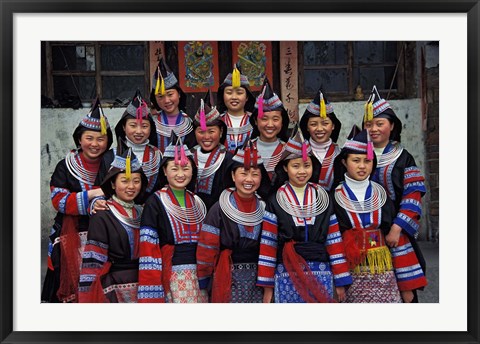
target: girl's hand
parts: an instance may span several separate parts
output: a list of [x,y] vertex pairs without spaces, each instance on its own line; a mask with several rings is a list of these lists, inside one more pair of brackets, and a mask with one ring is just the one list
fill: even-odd
[[340,302],[341,302],[345,301],[346,297],[345,291],[345,287],[335,287],[337,296],[337,300]]
[[94,214],[98,211],[104,211],[109,209],[108,205],[107,204],[106,200],[100,199],[94,202],[92,213]]
[[273,296],[273,288],[264,287],[263,303],[271,303]]
[[389,247],[397,247],[402,229],[401,227],[396,224],[393,224],[389,232],[386,236],[385,238],[386,242]]
[[405,291],[401,291],[401,296],[404,302],[407,303],[411,303],[413,301],[414,295],[413,291],[412,290],[409,290]]

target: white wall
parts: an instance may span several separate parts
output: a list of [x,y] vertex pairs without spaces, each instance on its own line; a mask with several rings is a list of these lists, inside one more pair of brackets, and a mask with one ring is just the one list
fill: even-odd
[[[43,108],[41,112],[41,197],[42,217],[41,221],[42,237],[47,237],[55,215],[55,211],[50,201],[50,192],[49,188],[50,178],[58,161],[65,157],[68,151],[75,148],[72,134],[80,121],[85,116],[89,109],[51,109]],[[407,100],[395,100],[389,101],[392,107],[403,124],[402,135],[402,142],[405,147],[414,157],[418,166],[424,172],[425,157],[424,134],[421,128],[421,114],[420,99],[411,99]],[[363,115],[364,101],[357,102],[345,102],[333,103],[335,113],[342,123],[342,128],[338,142],[342,147],[346,137],[354,124],[361,125]],[[120,107],[112,109],[103,109],[113,130],[125,109]],[[307,104],[301,104],[299,113],[303,114]]]

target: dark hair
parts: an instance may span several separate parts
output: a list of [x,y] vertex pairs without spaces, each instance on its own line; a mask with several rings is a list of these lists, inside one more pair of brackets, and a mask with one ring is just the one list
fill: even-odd
[[[394,124],[394,127],[390,134],[389,139],[389,140],[399,142],[401,142],[402,123],[398,117],[396,115],[392,109],[388,108],[379,115],[373,118],[385,118],[389,120],[390,124]],[[362,128],[365,128],[364,121],[363,119],[362,122]]]
[[[75,130],[73,135],[75,144],[76,144],[77,148],[80,148],[80,140],[82,135],[85,131],[89,131],[100,132],[99,130],[90,129],[81,125],[79,125]],[[113,142],[113,136],[111,128],[107,128],[107,146],[105,151],[109,150]]]
[[[266,113],[276,111],[280,111],[282,119],[282,127],[277,137],[284,142],[288,142],[288,133],[289,117],[287,112],[285,108],[283,106],[264,112]],[[253,129],[251,137],[252,139],[261,136],[259,131],[257,122],[258,114],[258,109],[255,109],[250,118],[250,124],[252,125]]]
[[[287,172],[284,169],[292,159],[284,159],[279,162],[275,168],[275,173],[274,177],[272,181],[272,186],[275,191],[289,180]],[[311,158],[313,171],[312,170],[312,175],[308,181],[314,183],[318,183],[318,177],[320,173],[321,165],[317,158],[313,154],[308,156]]]
[[[161,188],[168,184],[168,181],[163,169],[166,167],[169,161],[174,161],[174,158],[168,157],[167,158],[163,158],[159,167],[159,172],[158,176],[160,188]],[[186,188],[191,192],[195,192],[197,173],[198,170],[192,156],[188,156],[187,158],[189,159],[192,167],[192,179],[189,183]]]
[[[115,174],[108,179],[103,181],[101,187],[103,192],[106,199],[110,199],[117,192],[111,187],[118,177],[120,173],[125,173],[125,171],[120,171]],[[131,172],[134,173],[139,173],[141,177],[141,188],[139,194],[135,197],[134,202],[137,204],[144,204],[146,195],[146,190],[148,183],[148,181],[142,169]]]
[[[362,153],[347,149],[343,149],[339,155],[335,158],[334,163],[334,179],[331,191],[334,190],[339,184],[345,180],[345,173],[348,171],[342,162],[342,160],[346,160],[350,154],[365,154],[367,153]],[[376,170],[377,160],[375,152],[373,162],[372,171],[369,177],[370,180],[375,173]]]
[[[226,123],[219,118],[218,118],[214,120],[208,123],[207,122],[207,127],[211,126],[215,126],[219,127],[222,131],[222,134],[220,138],[220,144],[224,144],[226,140],[227,132],[227,127]],[[200,127],[200,123],[195,120],[193,122],[193,131],[195,132],[198,127]]]
[[[310,118],[319,118],[319,115],[312,114],[312,113],[307,110],[306,109],[300,121],[299,126],[306,141],[310,139],[310,134],[308,130],[308,122]],[[327,114],[327,116],[333,123],[335,127],[330,136],[333,142],[337,142],[339,134],[340,134],[341,127],[341,123],[334,113],[329,113],[331,114]]]
[[[222,83],[219,87],[217,91],[217,108],[220,113],[223,113],[228,110],[224,102],[224,94],[225,88],[233,85],[225,84],[227,83]],[[249,88],[245,86],[239,86],[244,89],[245,89],[247,96],[247,101],[245,105],[244,110],[249,112],[253,112],[255,103],[255,98]]]
[[[137,119],[133,116],[129,114],[123,116],[119,121],[115,127],[115,131],[117,143],[117,146],[124,145],[126,140],[126,134],[124,128],[128,119]],[[150,134],[148,138],[149,144],[156,147],[158,146],[157,139],[156,127],[152,117],[149,113],[147,118],[150,124]],[[142,118],[143,121],[146,118]]]
[[[175,85],[168,89],[166,90],[174,89],[178,92],[180,97],[178,109],[184,112],[186,111],[186,95],[183,91],[178,85],[179,84],[175,84]],[[150,100],[152,104],[157,111],[161,111],[161,110],[160,106],[159,106],[155,96],[155,90],[153,87],[150,94]]]
[[[261,174],[261,180],[260,185],[256,192],[263,200],[267,200],[271,190],[271,183],[270,178],[263,164],[257,166],[259,167]],[[234,161],[232,162],[228,171],[228,177],[226,177],[226,188],[231,187],[235,187],[235,184],[231,175],[240,167],[244,167],[244,164]]]

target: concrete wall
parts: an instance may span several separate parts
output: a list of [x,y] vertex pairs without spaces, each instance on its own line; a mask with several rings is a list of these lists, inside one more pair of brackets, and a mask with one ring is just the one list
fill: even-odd
[[[42,213],[41,226],[43,239],[47,237],[55,215],[55,211],[50,201],[49,181],[56,165],[67,153],[71,149],[75,148],[72,135],[75,128],[88,111],[88,109],[56,109],[42,108],[41,113],[41,201]],[[414,157],[420,169],[424,172],[425,157],[424,134],[421,128],[420,99],[410,99],[408,100],[394,100],[389,102],[403,123],[402,136],[402,142],[406,148]],[[361,125],[364,101],[358,102],[346,102],[332,103],[336,114],[342,123],[342,128],[338,143],[342,146],[353,124]],[[113,129],[124,111],[124,108],[115,108],[113,109],[103,109]],[[300,104],[300,114],[303,114],[307,104]]]

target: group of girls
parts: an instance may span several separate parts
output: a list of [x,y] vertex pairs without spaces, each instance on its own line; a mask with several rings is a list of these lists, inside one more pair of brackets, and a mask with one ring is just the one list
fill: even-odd
[[247,77],[235,66],[218,89],[216,103],[209,90],[192,118],[185,113],[186,96],[162,57],[154,74],[149,106],[138,90],[115,127],[116,147],[110,149],[113,142],[112,131],[98,98],[72,135],[77,148],[57,164],[50,183],[52,204],[58,212],[50,235],[48,267],[42,292],[42,302],[259,302],[416,302],[416,290],[426,286],[424,261],[415,239],[421,214],[421,199],[425,191],[424,179],[413,158],[400,144],[401,123],[389,105],[374,88],[365,106],[362,130],[353,128],[343,148],[337,146],[341,124],[321,89],[308,106],[298,126],[288,135],[288,113],[267,79],[256,99],[251,93]]

